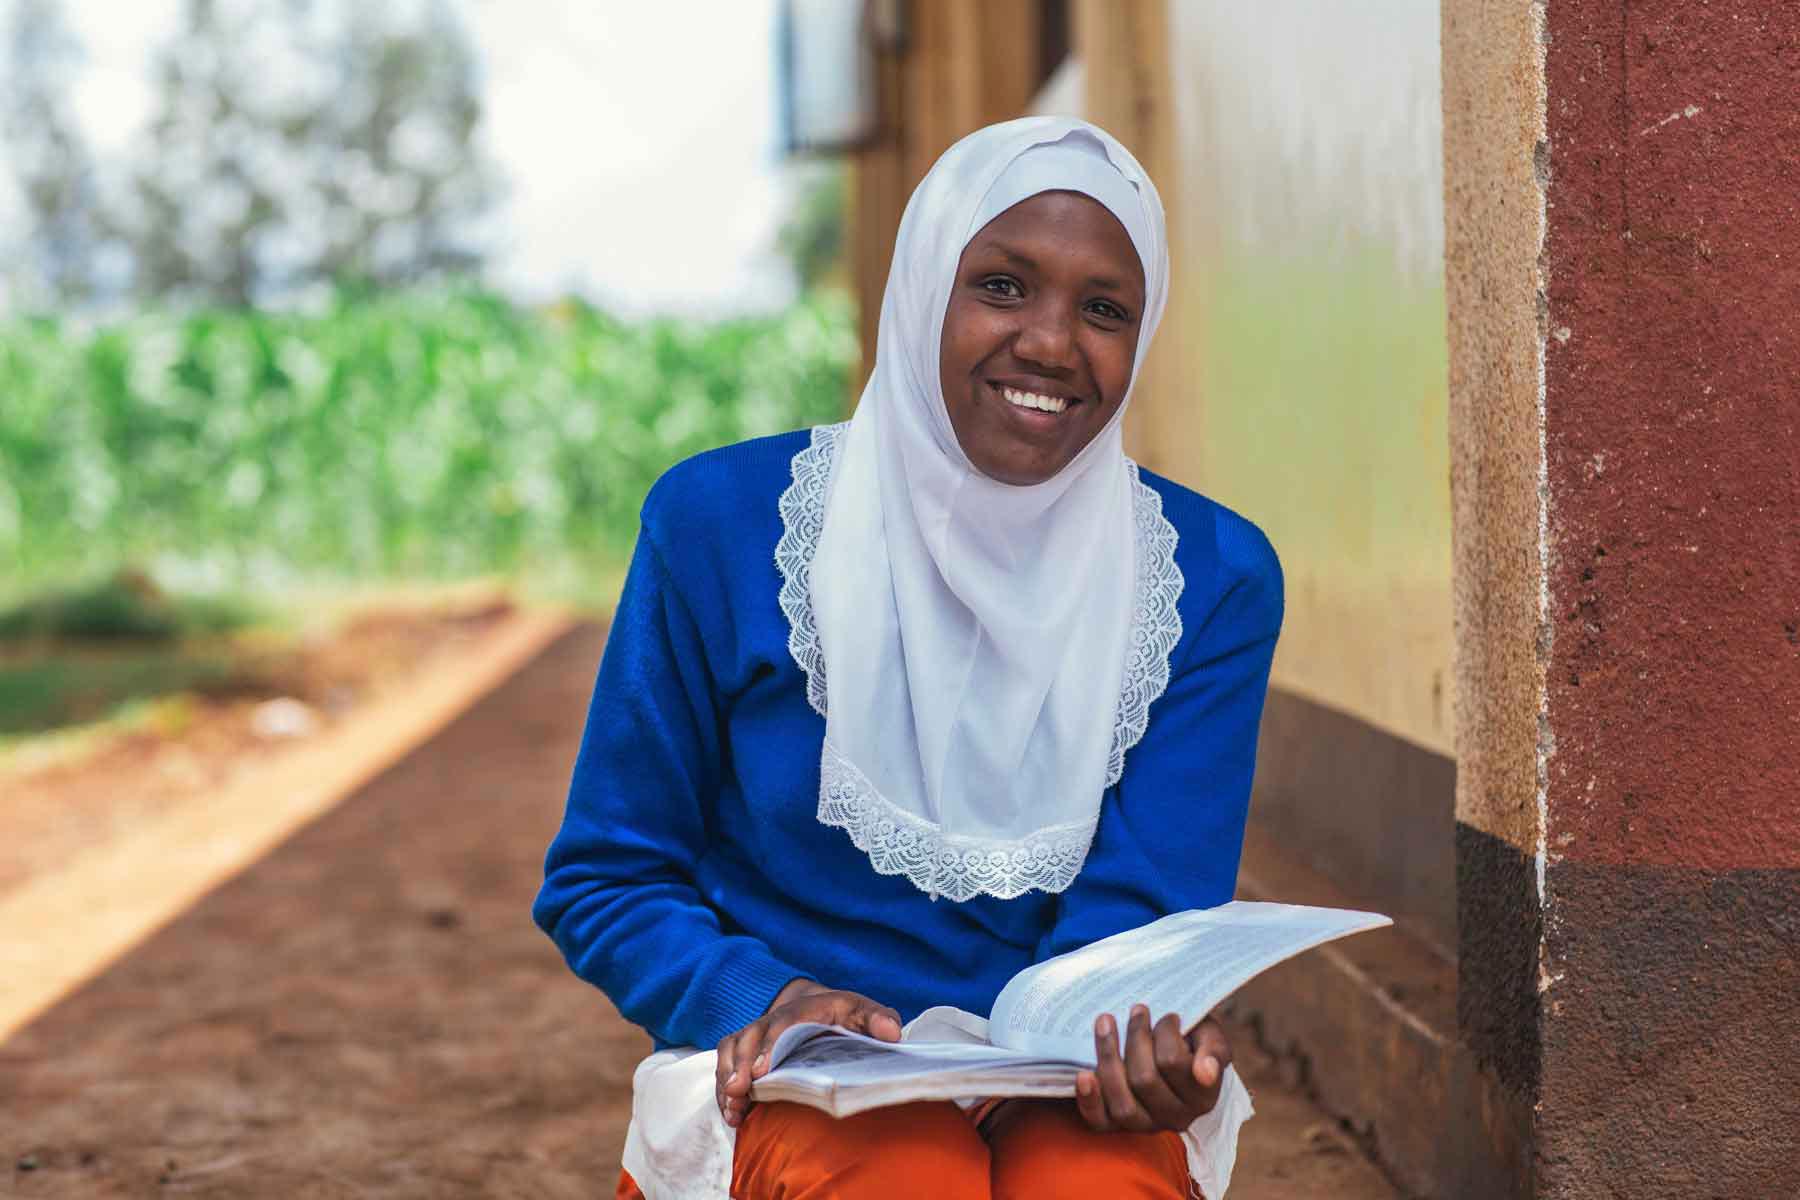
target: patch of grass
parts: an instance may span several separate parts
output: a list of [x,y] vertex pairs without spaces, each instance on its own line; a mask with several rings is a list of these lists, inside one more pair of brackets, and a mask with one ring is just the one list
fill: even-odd
[[231,655],[217,651],[199,653],[168,649],[127,651],[80,657],[38,657],[0,667],[0,735],[36,733],[102,719],[126,704],[187,690],[216,690],[234,685],[241,669]]
[[106,578],[67,588],[48,590],[0,612],[0,641],[35,642],[47,640],[171,642],[182,637],[225,633],[257,623],[265,615],[260,608],[238,597],[168,595],[141,571],[126,568]]
[[128,569],[73,587],[44,591],[0,612],[0,736],[36,733],[109,717],[123,705],[191,690],[212,691],[245,686],[250,678],[241,657],[221,636],[262,623],[267,614],[260,608],[235,597],[173,595],[164,591],[144,572]]

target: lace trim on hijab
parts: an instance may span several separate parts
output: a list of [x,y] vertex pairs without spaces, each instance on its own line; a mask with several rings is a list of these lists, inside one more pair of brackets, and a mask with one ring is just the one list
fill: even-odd
[[1181,638],[1182,628],[1178,605],[1185,581],[1174,559],[1178,539],[1175,528],[1164,516],[1161,496],[1141,480],[1137,464],[1127,459],[1127,471],[1132,484],[1136,574],[1135,595],[1128,648],[1105,785],[1110,788],[1122,778],[1125,752],[1140,740],[1148,725],[1149,707],[1165,691],[1171,676],[1170,656]]
[[[986,893],[1006,900],[1033,888],[1056,894],[1067,888],[1083,864],[1098,819],[1046,827],[1021,840],[984,839],[946,835],[934,825],[887,802],[857,768],[828,742],[823,746],[818,820],[845,830],[882,874],[902,874],[922,890],[958,901]],[[1140,479],[1137,465],[1126,461],[1132,485],[1136,574],[1130,637],[1104,787],[1110,788],[1122,778],[1125,754],[1146,732],[1150,705],[1165,691],[1171,675],[1170,656],[1183,633],[1178,604],[1185,582],[1174,558],[1178,533],[1163,515],[1161,497]],[[813,427],[809,444],[791,459],[791,483],[777,503],[784,530],[774,553],[783,582],[777,599],[789,625],[788,650],[807,678],[807,702],[823,717],[827,711],[826,666],[810,598],[810,568],[824,525],[830,477],[847,422]]]
[[839,440],[848,428],[848,422],[813,427],[809,446],[795,455],[790,466],[792,481],[778,501],[783,530],[775,551],[776,565],[783,579],[778,599],[789,625],[788,650],[807,678],[807,700],[820,717],[826,716],[826,680],[824,656],[810,599],[810,567],[823,530],[830,477]]
[[843,829],[880,874],[903,875],[934,899],[940,895],[959,902],[984,893],[1005,900],[1035,888],[1054,894],[1067,888],[1082,867],[1098,818],[1043,828],[1022,839],[1006,840],[947,835],[936,826],[887,802],[857,767],[826,740],[821,756],[821,787],[817,817],[821,823]]

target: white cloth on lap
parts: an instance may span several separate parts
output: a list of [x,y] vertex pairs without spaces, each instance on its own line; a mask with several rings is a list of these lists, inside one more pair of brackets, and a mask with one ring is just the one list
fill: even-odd
[[[715,1101],[716,1052],[684,1048],[659,1051],[638,1064],[633,1078],[633,1110],[622,1162],[648,1200],[724,1200],[728,1199],[737,1131],[725,1123]],[[1215,1108],[1183,1132],[1190,1178],[1206,1200],[1224,1200],[1234,1165],[1240,1126],[1254,1114],[1250,1095],[1233,1067],[1227,1067]]]

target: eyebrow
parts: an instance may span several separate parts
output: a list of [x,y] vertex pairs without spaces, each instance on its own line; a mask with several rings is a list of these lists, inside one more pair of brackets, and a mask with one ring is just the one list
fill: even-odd
[[[1029,256],[1000,242],[990,242],[987,247],[1015,264],[1029,270],[1035,271],[1039,269],[1039,264]],[[1084,282],[1085,286],[1120,292],[1131,292],[1132,286],[1128,281],[1105,275],[1095,275],[1087,278]]]

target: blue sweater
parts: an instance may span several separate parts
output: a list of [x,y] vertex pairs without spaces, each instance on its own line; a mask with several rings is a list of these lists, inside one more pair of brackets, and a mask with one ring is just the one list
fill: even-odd
[[783,529],[776,505],[809,435],[800,431],[730,446],[685,460],[662,477],[645,500],[639,539],[606,644],[561,827],[550,846],[534,916],[575,969],[662,1046],[709,1046],[762,1014],[781,987],[799,975],[864,994],[910,1017],[937,1003],[985,1015],[1003,984],[1024,966],[1178,910],[1224,903],[1234,890],[1268,673],[1284,605],[1281,570],[1266,537],[1242,516],[1145,470],[1177,535],[1183,633],[1170,657],[1171,677],[1117,783],[1105,793],[1095,837],[1079,878],[1062,893],[932,900],[903,877],[879,875],[844,832],[816,820],[824,720],[807,705],[805,676],[790,655],[774,549]]

